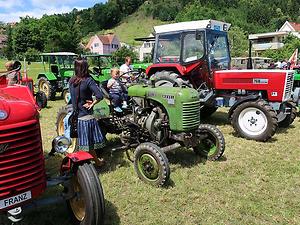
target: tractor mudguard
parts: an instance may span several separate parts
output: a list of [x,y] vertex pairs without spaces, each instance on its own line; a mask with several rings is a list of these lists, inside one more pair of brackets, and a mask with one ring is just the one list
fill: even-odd
[[250,96],[243,97],[233,104],[231,108],[229,109],[228,116],[229,120],[232,114],[236,108],[236,107],[242,103],[250,101],[255,101],[259,99],[261,97],[258,95],[248,95]]
[[73,165],[76,164],[81,164],[84,162],[89,161],[94,158],[92,156],[92,155],[87,152],[83,151],[80,151],[72,153],[66,155],[66,156],[63,160],[61,166],[61,170],[60,168],[61,173],[63,173],[67,171],[70,171]]
[[52,81],[57,80],[57,77],[51,72],[48,72],[44,73],[40,73],[37,78],[38,79],[42,77],[46,77],[48,79],[46,80]]

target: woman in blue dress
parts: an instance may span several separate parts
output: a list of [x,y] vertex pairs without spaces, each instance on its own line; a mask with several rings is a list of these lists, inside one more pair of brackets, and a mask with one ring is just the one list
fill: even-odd
[[[96,154],[95,149],[101,149],[104,145],[104,139],[101,132],[100,128],[96,120],[93,115],[93,106],[101,100],[103,99],[103,95],[100,89],[92,78],[89,74],[88,69],[88,64],[86,60],[80,58],[75,60],[74,67],[75,65],[75,76],[72,77],[69,82],[70,93],[72,101],[73,110],[78,109],[78,150],[87,151],[93,156],[96,166],[100,166],[104,163],[103,159],[99,159]],[[93,99],[93,95],[95,96]]]

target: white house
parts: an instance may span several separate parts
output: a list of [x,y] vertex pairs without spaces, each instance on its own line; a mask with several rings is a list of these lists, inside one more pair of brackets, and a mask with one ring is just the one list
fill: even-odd
[[86,49],[88,49],[91,53],[104,54],[111,54],[120,48],[121,46],[120,42],[118,38],[115,34],[109,33],[111,34],[101,35],[95,35],[92,37],[90,39],[87,45],[86,44]]
[[[140,48],[139,49],[139,60],[142,61],[143,61],[145,57],[150,56],[151,56],[152,51],[153,47],[154,49],[155,41],[151,40],[149,41],[144,41]],[[151,33],[148,37],[154,37]]]
[[260,56],[262,52],[268,49],[278,49],[283,47],[284,46],[283,42],[284,38],[290,34],[291,34],[299,38],[300,38],[300,24],[286,21],[283,25],[278,31],[274,32],[255,34],[250,34],[249,36],[249,40],[251,40],[253,45],[252,46],[256,56]]

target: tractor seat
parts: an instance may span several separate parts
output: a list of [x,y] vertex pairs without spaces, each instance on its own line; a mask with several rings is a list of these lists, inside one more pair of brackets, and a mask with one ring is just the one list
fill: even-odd
[[58,66],[56,65],[51,65],[51,72],[55,74],[58,74],[59,73]]

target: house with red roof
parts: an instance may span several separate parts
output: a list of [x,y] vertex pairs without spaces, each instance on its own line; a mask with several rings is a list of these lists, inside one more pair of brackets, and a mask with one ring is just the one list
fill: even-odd
[[260,56],[262,52],[268,49],[278,49],[283,47],[284,45],[283,41],[285,37],[286,37],[290,34],[300,38],[300,24],[298,23],[286,21],[278,31],[266,33],[254,34],[250,34],[248,39],[252,41],[252,46],[255,53],[255,56]]
[[103,35],[95,35],[92,37],[90,39],[88,43],[85,48],[91,52],[91,53],[104,54],[111,54],[120,48],[121,46],[120,42],[118,38],[115,34],[111,33]]

